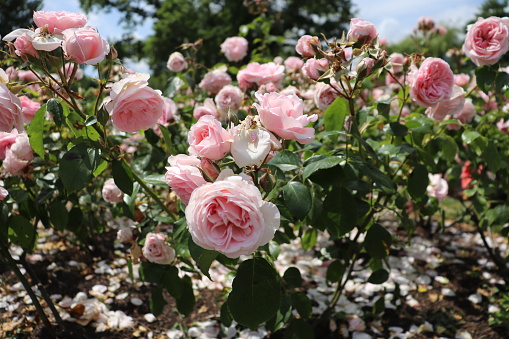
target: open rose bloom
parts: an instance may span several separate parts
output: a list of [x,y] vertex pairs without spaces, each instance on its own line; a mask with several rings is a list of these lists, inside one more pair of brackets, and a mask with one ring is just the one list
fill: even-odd
[[160,233],[148,233],[145,239],[145,243],[142,249],[142,253],[147,260],[154,263],[165,265],[169,265],[174,261],[175,257],[175,251],[167,242],[167,236]]
[[236,258],[242,255],[249,255],[256,251],[258,247],[267,244],[274,236],[275,231],[279,228],[280,216],[278,209],[273,203],[263,201],[261,194],[257,187],[240,176],[234,175],[212,183],[204,184],[193,191],[188,205],[185,211],[188,227],[194,242],[205,249],[215,250],[231,258]]
[[441,59],[437,58],[427,58],[421,65],[419,69],[412,76],[410,95],[417,104],[423,107],[430,107],[435,105],[441,101],[449,99],[453,92],[454,76],[448,63]]
[[467,33],[463,47],[465,53],[477,66],[490,65],[497,63],[502,56],[509,50],[509,18],[488,17],[487,19],[479,18],[477,22],[468,26]]
[[87,22],[87,17],[83,14],[65,11],[35,11],[33,17],[34,22],[39,28],[46,27],[49,32],[56,34],[62,34],[63,31],[67,29],[84,27]]

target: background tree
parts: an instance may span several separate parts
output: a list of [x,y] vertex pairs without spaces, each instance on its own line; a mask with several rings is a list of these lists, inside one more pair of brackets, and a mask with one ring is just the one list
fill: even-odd
[[2,37],[15,29],[28,27],[34,24],[32,19],[33,12],[40,9],[42,4],[42,0],[0,0],[0,34]]

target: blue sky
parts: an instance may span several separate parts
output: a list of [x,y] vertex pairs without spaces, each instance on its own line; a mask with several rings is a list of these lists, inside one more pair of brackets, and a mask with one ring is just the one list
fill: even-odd
[[[352,0],[354,5],[358,11],[357,17],[373,22],[377,28],[380,36],[388,38],[390,42],[396,42],[411,33],[419,17],[426,16],[433,17],[438,24],[461,27],[467,22],[473,19],[483,0]],[[109,42],[120,38],[124,30],[118,23],[119,15],[115,9],[109,13],[96,11],[88,14],[89,25],[96,27],[99,31]],[[51,0],[44,0],[42,9],[56,11],[63,10],[75,12],[81,12],[78,0],[57,1]],[[152,33],[152,20],[146,20],[143,25],[136,29],[135,34],[140,38],[146,37]],[[148,72],[148,68],[145,62],[138,62],[124,61],[128,67],[139,72]]]

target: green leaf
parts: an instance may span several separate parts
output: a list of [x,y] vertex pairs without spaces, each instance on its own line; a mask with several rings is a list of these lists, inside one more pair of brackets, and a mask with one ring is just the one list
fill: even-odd
[[285,281],[290,288],[298,288],[302,286],[302,282],[303,282],[300,271],[298,268],[294,267],[289,267],[285,272],[283,276],[284,281]]
[[449,162],[451,162],[455,157],[458,151],[458,147],[455,141],[452,137],[445,135],[444,134],[441,138],[442,142],[442,153],[445,159]]
[[390,124],[386,125],[384,129],[388,134],[400,137],[402,137],[408,134],[408,128],[405,126],[397,122],[391,122]]
[[142,176],[143,181],[149,184],[151,184],[157,186],[167,187],[167,183],[165,179],[165,175],[163,174],[153,174],[149,175],[146,175]]
[[25,251],[30,252],[33,250],[36,244],[37,233],[32,225],[29,220],[19,215],[15,215],[10,217],[9,224],[9,228],[8,233],[10,241],[14,244],[22,247]]
[[304,320],[299,318],[293,318],[288,326],[285,331],[284,335],[284,339],[309,339],[315,337],[311,325]]
[[285,205],[295,218],[300,219],[304,218],[308,213],[311,207],[312,201],[311,195],[308,188],[300,182],[291,182],[283,187],[283,193],[284,201]]
[[97,118],[99,122],[102,126],[105,126],[109,120],[109,113],[103,108],[101,108],[97,113]]
[[357,202],[351,193],[345,187],[336,187],[327,195],[324,201],[323,208],[332,222],[327,228],[336,236],[340,237],[348,233],[356,226],[358,215]]
[[284,150],[278,153],[268,164],[273,165],[279,168],[283,171],[288,171],[293,170],[301,166],[301,160],[299,156],[293,152],[288,150]]
[[389,272],[384,269],[380,269],[373,272],[368,279],[368,282],[374,284],[381,284],[385,282],[389,277]]
[[[44,159],[44,145],[43,141],[44,123],[44,118],[45,118],[47,103],[46,106],[44,105],[36,112],[33,119],[30,123],[28,127],[28,131],[29,141],[31,147],[40,157]],[[48,102],[53,100],[56,101],[55,99],[50,99]]]
[[87,138],[93,141],[97,141],[100,137],[99,133],[95,129],[94,127],[85,125],[85,122],[80,115],[73,111],[70,111],[66,118],[66,122],[68,126],[73,132],[77,138],[82,137]]
[[418,116],[410,119],[405,122],[405,126],[409,129],[414,132],[425,134],[426,133],[432,133],[433,131],[433,122],[428,118],[424,116]]
[[165,275],[165,266],[145,261],[140,262],[139,270],[140,278],[144,281],[158,284],[162,282]]
[[338,260],[334,260],[327,268],[326,276],[327,280],[331,282],[331,283],[340,282],[345,272],[345,266]]
[[495,82],[496,88],[499,92],[504,93],[509,89],[509,74],[506,72],[501,71],[497,74]]
[[68,223],[69,214],[64,204],[59,200],[55,200],[48,206],[51,223],[58,230],[63,231]]
[[64,112],[63,108],[61,104],[57,99],[52,98],[47,101],[46,106],[46,112],[52,115],[56,125],[60,128],[64,120]]
[[233,321],[233,319],[229,310],[227,301],[225,301],[222,305],[220,311],[220,319],[222,324],[226,327],[230,327]]
[[344,130],[344,122],[346,117],[349,113],[349,106],[348,102],[345,98],[341,97],[337,97],[332,103],[325,111],[324,116],[324,123],[325,131],[329,131]]
[[378,186],[386,193],[392,193],[395,191],[394,184],[388,176],[372,164],[365,161],[360,161],[350,161],[349,164],[355,168],[361,173],[369,177]]
[[423,196],[426,192],[427,187],[429,183],[428,171],[425,166],[419,164],[415,166],[415,167],[409,177],[407,189],[412,198],[417,199]]
[[112,174],[114,179],[115,185],[119,187],[123,192],[131,196],[133,192],[133,174],[130,167],[127,165],[123,159],[122,159],[112,161]]
[[493,85],[497,76],[497,73],[496,68],[490,65],[485,65],[487,66],[482,66],[475,69],[476,81],[476,82],[478,86],[483,92],[487,93],[492,89]]
[[327,157],[322,157],[320,160],[309,162],[311,158],[307,160],[308,164],[304,167],[303,172],[303,176],[304,180],[312,175],[317,172],[320,171],[318,174],[323,174],[322,170],[333,168],[339,165],[344,159],[334,156],[329,156]]
[[316,229],[314,228],[307,228],[302,237],[301,244],[304,250],[308,250],[312,248],[316,243],[318,234]]
[[501,165],[501,159],[497,148],[492,140],[489,140],[487,146],[484,151],[484,159],[485,159],[488,166],[493,172],[497,172],[500,169]]
[[176,299],[180,298],[182,295],[183,286],[182,281],[179,276],[179,271],[177,267],[171,266],[167,266],[166,270],[164,274],[163,283],[164,288],[168,291],[168,293]]
[[204,249],[193,242],[192,238],[189,238],[188,246],[192,257],[198,266],[201,272],[205,275],[211,280],[212,280],[209,273],[209,269],[212,263],[217,257],[219,253],[216,251]]
[[233,317],[239,324],[247,326],[253,330],[257,329],[260,324],[272,318],[279,309],[281,301],[281,288],[278,272],[265,259],[258,257],[241,262],[237,272],[237,275],[233,281],[232,290],[228,297],[228,306]]
[[366,235],[364,242],[364,246],[369,255],[373,258],[380,259],[386,258],[388,255],[390,250],[390,246],[392,242],[392,238],[391,235],[385,228],[378,224],[373,224],[369,229]]
[[293,306],[297,311],[301,317],[301,318],[306,319],[307,319],[311,316],[312,312],[312,307],[310,299],[302,292],[296,292],[298,293],[293,293],[291,296],[291,301]]
[[164,308],[165,304],[165,301],[162,292],[162,287],[156,287],[152,293],[149,301],[151,313],[155,316],[159,316],[162,312]]
[[81,143],[72,147],[69,151],[64,154],[60,162],[59,173],[61,179],[67,189],[73,191],[84,188],[91,180],[93,178],[93,174],[100,160],[100,154],[99,150],[92,148],[85,143]]
[[196,302],[193,290],[191,278],[187,275],[182,278],[182,293],[180,298],[176,298],[176,302],[178,311],[185,316],[188,316],[193,310]]
[[481,136],[478,132],[474,131],[464,131],[461,137],[463,142],[467,143],[465,144],[470,144],[475,140]]

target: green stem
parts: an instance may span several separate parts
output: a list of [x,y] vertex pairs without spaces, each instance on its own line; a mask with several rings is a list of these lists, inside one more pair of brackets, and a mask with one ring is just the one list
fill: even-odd
[[147,186],[147,185],[136,173],[132,172],[134,180],[140,184],[140,185],[149,196],[153,198],[170,217],[176,221],[180,218],[176,215],[171,211],[168,208],[159,198],[150,187]]

